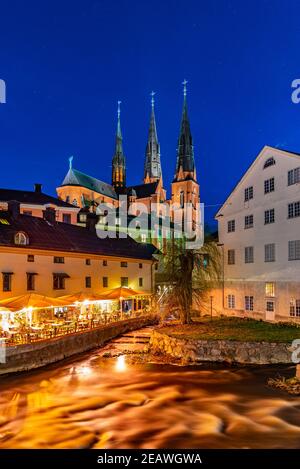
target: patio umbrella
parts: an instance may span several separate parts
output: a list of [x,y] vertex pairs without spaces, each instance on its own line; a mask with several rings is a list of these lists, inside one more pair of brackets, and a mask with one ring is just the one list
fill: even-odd
[[68,305],[76,302],[93,301],[99,301],[105,299],[104,295],[96,294],[98,293],[86,292],[82,291],[70,295],[66,295],[59,298],[63,300],[64,301],[68,301]]
[[108,291],[104,293],[103,292],[104,299],[118,299],[122,298],[123,299],[132,298],[136,296],[145,295],[149,295],[149,293],[142,292],[133,290],[133,289],[126,287],[118,287],[116,288]]
[[10,298],[5,299],[0,301],[0,310],[2,306],[18,311],[27,308],[43,308],[65,306],[71,303],[62,299],[49,297],[43,295],[32,293],[28,293],[30,294],[26,294]]

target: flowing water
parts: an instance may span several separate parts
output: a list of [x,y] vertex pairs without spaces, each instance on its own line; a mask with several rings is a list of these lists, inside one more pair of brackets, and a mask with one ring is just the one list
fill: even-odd
[[267,378],[279,374],[289,376],[294,375],[294,367],[238,367],[212,366],[183,367],[148,362],[152,358],[144,352],[148,332],[144,331],[126,335],[114,341],[104,348],[42,369],[0,379],[0,448],[295,448],[300,447],[300,399],[266,387]]

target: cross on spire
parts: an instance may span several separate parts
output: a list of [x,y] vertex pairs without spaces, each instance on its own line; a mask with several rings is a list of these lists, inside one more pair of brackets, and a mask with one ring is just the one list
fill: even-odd
[[155,100],[154,97],[156,93],[157,92],[152,91],[151,94],[151,104],[153,109],[154,107]]
[[187,94],[187,84],[188,82],[185,78],[183,82],[182,82],[184,89],[183,87],[183,92],[185,98]]
[[119,100],[117,102],[118,106],[117,111],[118,119],[120,119],[120,116],[121,110],[120,106],[122,102]]

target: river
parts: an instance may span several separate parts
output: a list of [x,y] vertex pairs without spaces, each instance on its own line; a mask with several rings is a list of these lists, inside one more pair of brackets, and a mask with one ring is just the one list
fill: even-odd
[[300,399],[267,387],[266,379],[277,375],[292,376],[295,367],[231,367],[212,365],[185,367],[160,363],[145,352],[149,331],[145,330],[138,333],[128,334],[112,342],[104,348],[38,370],[0,379],[0,448],[300,448]]

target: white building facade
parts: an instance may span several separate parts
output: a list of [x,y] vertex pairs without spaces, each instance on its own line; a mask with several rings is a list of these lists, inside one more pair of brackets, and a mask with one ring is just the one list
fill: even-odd
[[273,321],[300,320],[300,154],[292,153],[267,146],[265,146],[216,215],[219,232],[219,241],[223,254],[223,272],[222,305],[219,309],[229,314],[253,317]]

